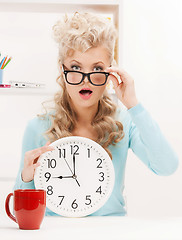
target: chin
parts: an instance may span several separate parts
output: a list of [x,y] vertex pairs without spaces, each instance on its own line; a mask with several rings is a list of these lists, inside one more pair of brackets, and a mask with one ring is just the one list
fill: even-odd
[[71,97],[70,95],[71,104],[75,106],[77,108],[81,108],[79,107],[85,108],[89,108],[93,107],[97,104],[98,106],[99,98],[97,100],[94,96],[94,99],[93,96],[89,99],[85,100],[80,98],[80,96],[76,97],[76,96]]
[[80,101],[79,106],[87,108],[94,106],[96,103],[97,102],[81,102]]

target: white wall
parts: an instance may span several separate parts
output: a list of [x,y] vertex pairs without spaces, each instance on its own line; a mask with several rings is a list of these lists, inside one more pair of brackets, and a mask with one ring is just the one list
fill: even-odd
[[124,21],[123,32],[123,37],[124,41],[122,47],[123,63],[122,67],[132,75],[135,80],[136,90],[138,98],[151,114],[160,126],[162,131],[177,153],[180,160],[180,164],[178,169],[173,175],[166,177],[159,177],[148,170],[134,154],[130,151],[126,172],[126,191],[128,206],[128,214],[134,216],[182,216],[182,169],[181,165],[182,153],[181,149],[182,143],[182,109],[181,105],[182,101],[182,63],[181,59],[182,53],[182,1],[178,0],[171,1],[161,0],[136,0],[124,0],[123,21]]
[[[122,38],[120,42],[122,45],[120,55],[122,59],[122,66],[135,80],[136,90],[138,98],[150,112],[154,119],[156,119],[165,135],[181,159],[182,155],[181,151],[182,139],[181,135],[182,131],[181,123],[182,119],[181,108],[182,96],[181,92],[182,88],[182,73],[181,62],[182,50],[181,46],[182,34],[182,8],[180,0],[167,1],[163,0],[158,1],[156,0],[125,0],[123,6],[123,25],[121,31],[123,31]],[[139,159],[131,152],[129,152],[126,171],[126,190],[128,215],[149,217],[156,216],[181,216],[182,212],[182,171],[181,164],[174,175],[167,177],[160,177],[154,174],[143,165]],[[21,144],[23,133],[27,120],[35,116],[41,109],[40,103],[50,97],[45,95],[21,93],[15,94],[6,94],[0,91],[0,144],[1,148],[0,153],[0,161],[1,165],[0,172],[0,189],[3,189],[0,205],[1,210],[4,203],[4,198],[7,193],[12,187],[14,179],[18,170],[21,151]],[[41,73],[32,71],[36,68],[32,60],[31,71],[26,65],[27,79],[31,80],[35,76],[37,80],[41,80],[48,75],[53,82],[57,75],[56,54],[56,50],[54,45],[51,41],[50,31],[49,27],[52,26],[52,22],[58,16],[50,14],[51,22],[40,21],[37,25],[42,24],[43,32],[42,39],[38,39],[37,46],[35,39],[32,39],[32,46],[34,51],[41,52],[43,57],[37,54]],[[9,66],[15,74],[14,77],[18,81],[22,75],[21,63],[20,59],[21,57],[30,61],[31,57],[27,49],[26,42],[22,42],[23,46],[21,53],[17,55],[17,60]],[[6,36],[6,30],[4,27],[3,34],[3,38],[0,37],[0,50],[2,45],[5,46],[3,39],[9,44],[10,48],[4,49],[4,53],[8,50],[10,54],[16,53],[16,45],[19,46],[20,42],[16,42],[16,32],[11,36]],[[29,35],[26,31],[27,21],[21,23],[24,31],[20,33],[27,39]],[[49,71],[43,66],[41,60],[47,65],[51,65]],[[32,15],[34,24],[38,16],[37,13]],[[8,80],[12,75],[6,73],[4,77]],[[13,18],[5,23],[13,23]],[[50,48],[45,47],[45,43],[49,44]],[[0,19],[4,16],[0,12]],[[53,84],[53,90],[57,87]],[[48,28],[46,31],[46,23]],[[2,30],[0,34],[2,37]]]

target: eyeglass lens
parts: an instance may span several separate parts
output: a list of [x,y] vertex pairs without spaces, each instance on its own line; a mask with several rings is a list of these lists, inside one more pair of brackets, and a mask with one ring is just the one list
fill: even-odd
[[[106,79],[106,75],[103,73],[93,73],[91,74],[90,75],[90,79],[93,84],[100,85],[105,83]],[[67,75],[67,81],[71,83],[76,84],[80,83],[83,77],[84,76],[80,73],[76,72],[68,72]]]

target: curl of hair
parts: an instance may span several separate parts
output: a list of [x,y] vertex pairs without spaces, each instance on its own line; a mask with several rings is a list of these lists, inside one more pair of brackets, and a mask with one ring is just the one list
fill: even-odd
[[[96,47],[101,44],[107,47],[111,62],[114,62],[114,46],[116,35],[116,30],[110,22],[109,20],[90,13],[79,14],[77,11],[73,16],[69,18],[66,16],[61,24],[60,20],[53,28],[55,39],[59,44],[59,55],[58,59],[59,69],[65,58],[73,50],[85,51],[91,47]],[[97,112],[91,124],[97,135],[96,142],[100,144],[108,153],[112,160],[112,156],[108,146],[110,145],[114,145],[124,137],[123,124],[115,119],[116,109],[116,105],[114,104],[105,90],[104,94],[100,99]],[[49,115],[52,122],[51,126],[45,133],[46,138],[52,142],[60,138],[71,136],[77,121],[77,115],[72,106],[67,91],[63,75],[60,74],[56,81],[62,89],[56,93],[54,97],[54,113]],[[38,116],[44,118],[47,114],[47,110],[46,113]]]
[[78,13],[80,12],[75,12],[72,16],[68,17],[66,13],[65,16],[62,20],[57,21],[57,22],[53,27],[53,36],[55,40],[59,45],[59,64],[64,62],[64,58],[72,54],[73,50],[79,50],[83,52],[87,51],[91,47],[96,47],[100,45],[105,46],[108,50],[108,52],[113,62],[114,58],[114,51],[115,43],[117,36],[117,32],[115,27],[108,18],[105,18],[99,15],[88,12]]

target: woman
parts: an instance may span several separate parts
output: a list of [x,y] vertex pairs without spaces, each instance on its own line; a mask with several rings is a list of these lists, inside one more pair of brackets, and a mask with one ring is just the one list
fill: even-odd
[[[63,21],[58,22],[53,26],[54,35],[59,47],[59,62],[60,76],[56,79],[61,88],[55,95],[55,106],[54,110],[35,118],[29,122],[25,131],[23,142],[22,157],[20,168],[14,188],[35,188],[34,183],[34,175],[35,169],[40,166],[37,161],[40,155],[53,149],[48,145],[52,142],[60,138],[72,135],[86,137],[95,141],[104,147],[111,157],[114,165],[116,178],[114,189],[111,196],[104,206],[91,215],[126,215],[125,203],[122,195],[124,187],[124,174],[128,149],[131,148],[136,155],[155,173],[159,175],[171,175],[177,168],[179,160],[162,134],[157,124],[136,97],[134,81],[130,75],[117,67],[114,58],[114,51],[117,34],[115,27],[109,20],[91,13],[80,13],[76,12],[73,16],[65,17]],[[115,91],[117,97],[127,109],[117,107],[107,94],[106,83],[112,81]],[[46,215],[56,215],[47,208]],[[114,74],[117,73],[118,77]]]

